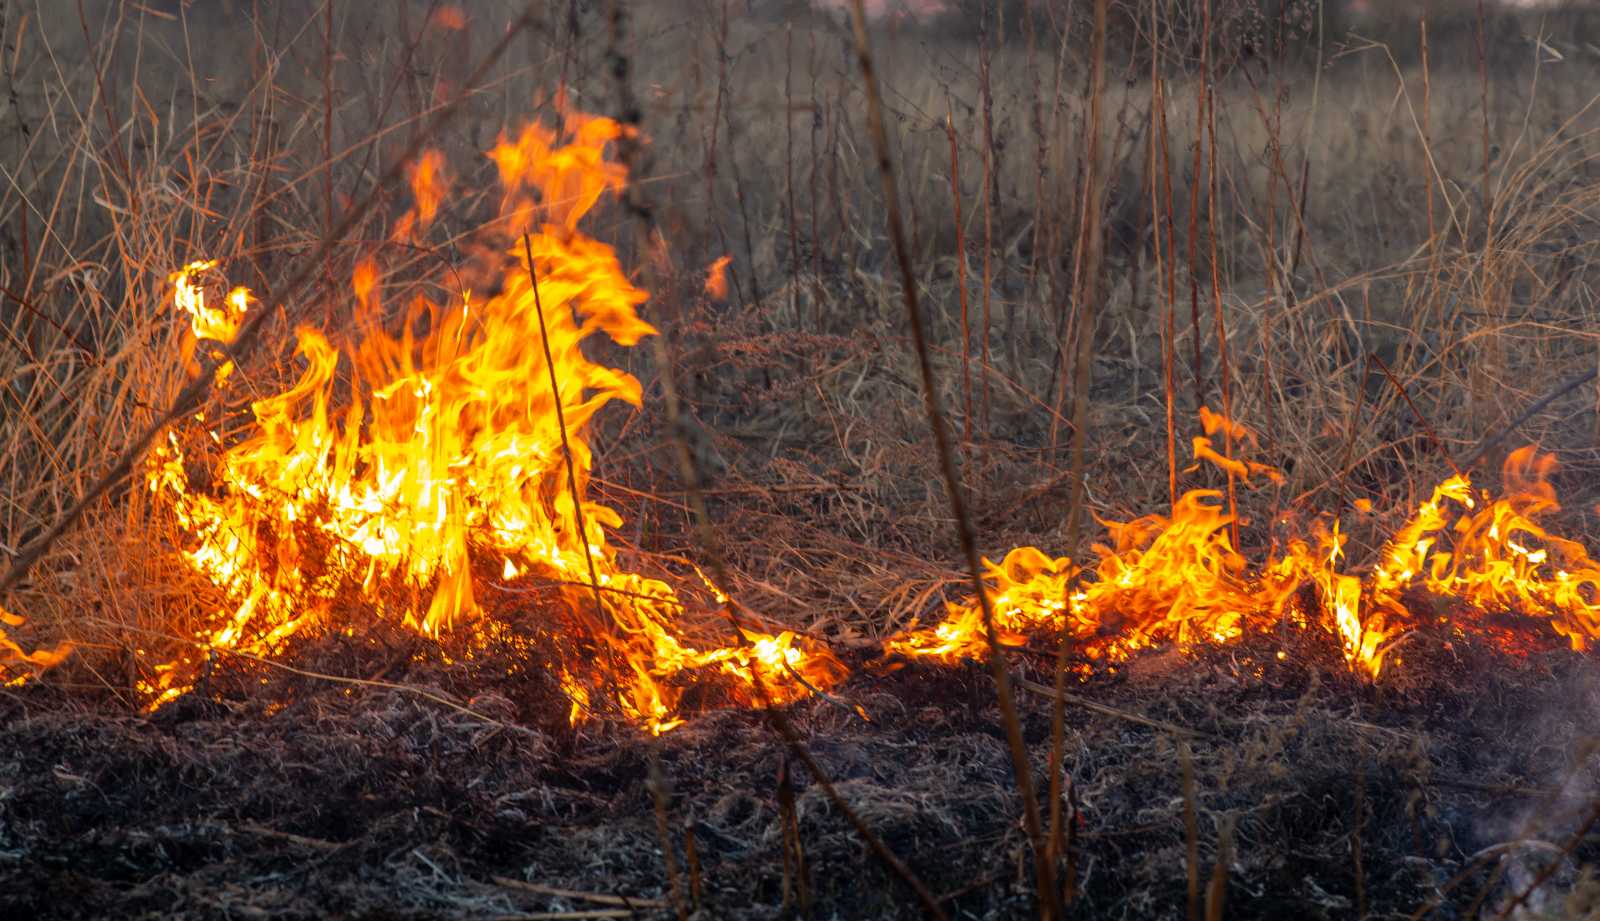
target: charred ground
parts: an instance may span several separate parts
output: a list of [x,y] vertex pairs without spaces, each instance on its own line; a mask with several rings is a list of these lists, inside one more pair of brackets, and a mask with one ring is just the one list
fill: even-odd
[[[531,726],[521,711],[542,692],[525,682],[495,687],[424,657],[391,674],[399,685],[341,685],[280,673],[269,681],[220,669],[206,696],[179,702],[152,718],[44,686],[6,693],[0,726],[0,856],[15,917],[348,918],[531,917],[540,912],[620,907],[538,887],[633,899],[641,916],[667,916],[670,898],[651,786],[656,776],[669,788],[667,825],[684,889],[704,917],[785,917],[807,901],[812,917],[918,917],[916,910],[754,712],[714,711],[655,741],[630,730]],[[1071,880],[1081,918],[1184,918],[1186,901],[1186,812],[1192,809],[1203,887],[1217,874],[1225,880],[1228,917],[1398,917],[1438,904],[1434,918],[1470,917],[1477,899],[1494,912],[1532,882],[1552,856],[1523,837],[1566,845],[1554,903],[1539,895],[1534,904],[1558,917],[1582,917],[1597,895],[1572,869],[1600,855],[1588,834],[1595,783],[1588,734],[1600,697],[1588,660],[1548,648],[1519,659],[1461,638],[1418,637],[1408,664],[1427,677],[1377,689],[1354,682],[1339,660],[1311,661],[1324,646],[1262,638],[1236,649],[1188,655],[1154,649],[1118,675],[1072,683],[1067,717]],[[791,710],[817,758],[855,809],[961,917],[1006,918],[1029,912],[1032,900],[1013,784],[987,672],[875,668],[839,691],[872,720],[821,700]],[[1025,687],[1021,714],[1041,772],[1049,743],[1050,699]],[[805,884],[784,881],[785,828],[799,828]],[[314,643],[293,664],[381,666]],[[1029,656],[1018,677],[1049,683],[1048,657]]]

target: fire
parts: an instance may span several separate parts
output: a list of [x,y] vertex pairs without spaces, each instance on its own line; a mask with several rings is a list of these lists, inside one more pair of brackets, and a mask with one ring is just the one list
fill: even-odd
[[705,293],[716,302],[726,300],[728,293],[728,281],[726,275],[726,271],[732,257],[728,255],[723,255],[714,261],[708,269],[704,286]]
[[[1164,642],[1187,646],[1225,644],[1249,632],[1265,633],[1285,626],[1322,631],[1336,641],[1350,667],[1376,679],[1390,650],[1436,614],[1409,606],[1407,596],[1418,591],[1450,602],[1444,621],[1463,633],[1479,626],[1490,613],[1511,612],[1542,619],[1578,651],[1600,636],[1600,566],[1579,543],[1549,533],[1537,520],[1560,509],[1549,479],[1556,461],[1528,447],[1512,453],[1504,468],[1505,497],[1494,501],[1459,474],[1444,481],[1385,545],[1378,563],[1364,574],[1340,571],[1347,539],[1338,522],[1315,521],[1310,536],[1287,540],[1285,551],[1252,568],[1231,543],[1228,516],[1216,491],[1194,490],[1179,498],[1171,516],[1151,515],[1127,523],[1105,522],[1109,539],[1092,547],[1097,561],[1087,568],[1028,546],[1011,551],[1000,564],[988,563],[987,583],[1003,642],[1015,644],[1065,631],[1071,649],[1087,663],[1124,661],[1135,651]],[[902,656],[948,662],[988,652],[977,603],[966,601],[949,604],[944,622],[891,637],[886,650]],[[1196,438],[1193,453],[1243,477],[1260,474],[1275,482],[1281,474],[1264,465],[1217,456],[1206,439]],[[1203,424],[1209,436],[1229,423],[1203,410]]]
[[[9,686],[23,683],[35,674],[55,666],[67,658],[72,650],[72,644],[63,642],[53,649],[38,649],[32,652],[25,651],[19,644],[8,637],[4,629],[0,629],[0,681]],[[19,627],[26,623],[26,619],[0,607],[0,626]]]
[[[143,687],[157,706],[188,688],[206,657],[220,650],[267,656],[292,634],[351,616],[349,599],[366,598],[369,616],[391,617],[428,636],[467,626],[487,633],[479,592],[488,573],[505,583],[539,579],[558,586],[564,610],[549,633],[560,643],[557,681],[572,701],[574,718],[608,707],[656,733],[676,726],[681,689],[690,682],[720,681],[745,703],[766,696],[781,703],[837,681],[843,669],[828,651],[789,632],[745,635],[733,646],[692,642],[684,625],[686,607],[669,584],[622,568],[606,534],[622,523],[616,511],[585,498],[593,460],[586,434],[594,415],[613,400],[639,406],[641,385],[631,375],[586,357],[582,346],[601,334],[626,347],[655,332],[637,313],[648,297],[627,279],[611,248],[579,231],[579,222],[601,197],[622,187],[625,171],[603,155],[624,130],[612,121],[567,111],[559,130],[533,123],[491,150],[504,190],[502,220],[479,231],[482,247],[470,263],[450,273],[496,293],[481,298],[468,289],[443,304],[419,296],[403,309],[396,333],[386,330],[378,261],[364,258],[352,275],[357,335],[338,341],[310,326],[295,331],[303,370],[294,384],[252,403],[249,431],[226,445],[204,478],[190,474],[198,457],[178,431],[149,460],[147,482],[183,533],[183,556],[226,600],[191,638],[192,650],[155,668]],[[215,265],[197,261],[174,275],[174,305],[194,316],[193,337],[226,342],[237,329],[237,314],[209,311],[197,276]],[[416,208],[401,221],[407,235],[425,228],[440,206],[442,159],[429,154],[412,172]],[[243,310],[247,295],[226,302]]]
[[[145,484],[176,533],[174,551],[211,590],[209,610],[182,636],[178,652],[146,665],[139,688],[155,708],[192,688],[215,654],[271,657],[291,637],[309,631],[353,631],[361,619],[385,619],[432,638],[462,630],[474,648],[520,636],[567,700],[571,721],[609,713],[658,734],[683,723],[686,688],[699,685],[742,705],[792,702],[841,682],[847,669],[824,645],[793,633],[716,629],[733,642],[712,640],[715,608],[735,603],[696,567],[706,603],[687,600],[669,582],[628,569],[611,539],[623,517],[590,497],[592,421],[611,402],[641,406],[640,381],[590,355],[605,339],[625,349],[656,332],[638,313],[649,297],[628,279],[613,249],[580,229],[586,214],[625,185],[627,172],[605,154],[626,128],[564,108],[559,126],[530,124],[489,151],[502,186],[500,217],[465,237],[462,258],[434,280],[450,296],[386,305],[382,250],[359,258],[351,271],[348,332],[296,329],[298,376],[280,389],[253,380],[247,420],[224,430],[202,412],[168,434],[146,461]],[[1065,638],[1083,673],[1114,665],[1151,646],[1210,647],[1288,628],[1327,638],[1354,672],[1376,680],[1398,646],[1422,628],[1493,634],[1489,617],[1507,612],[1542,622],[1579,652],[1600,637],[1600,561],[1541,523],[1558,510],[1551,458],[1526,447],[1509,456],[1498,500],[1459,473],[1439,483],[1362,567],[1350,561],[1350,535],[1337,518],[1275,522],[1274,548],[1254,559],[1222,492],[1198,488],[1179,497],[1170,512],[1110,522],[1087,562],[1020,547],[987,564],[986,583],[1002,643]],[[173,309],[187,324],[180,357],[190,374],[213,374],[220,388],[240,373],[228,348],[249,311],[262,309],[248,289],[227,286],[215,260],[194,260],[170,275]],[[989,653],[979,604],[969,598],[948,603],[942,622],[901,632],[882,644],[887,655],[945,663]],[[1261,450],[1258,435],[1236,421],[1203,408],[1192,454],[1247,485],[1282,484],[1281,471],[1243,456]],[[429,152],[411,170],[413,205],[391,237],[413,248],[446,203],[449,175],[442,155]],[[70,646],[26,653],[0,629],[0,680],[15,682],[62,661]],[[517,633],[495,595],[539,596],[534,634]],[[727,256],[707,270],[707,293],[725,295]],[[1379,520],[1369,501],[1356,501],[1366,527]],[[0,609],[0,625],[18,627],[22,619]]]

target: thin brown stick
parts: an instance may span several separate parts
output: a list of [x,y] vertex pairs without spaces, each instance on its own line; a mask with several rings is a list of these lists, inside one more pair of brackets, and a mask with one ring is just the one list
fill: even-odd
[[1375,362],[1402,397],[1429,438],[1457,476],[1462,475],[1462,470],[1449,456],[1445,447],[1429,421],[1421,412],[1412,400],[1405,388],[1381,357],[1374,352],[1369,352],[1368,356],[1371,361]]
[[692,823],[685,826],[684,840],[685,856],[689,880],[689,892],[692,908],[696,911],[701,910],[703,897],[703,877],[697,842]]
[[[1076,556],[1082,523],[1085,486],[1087,411],[1093,359],[1093,345],[1101,268],[1102,222],[1101,144],[1108,0],[1095,0],[1093,11],[1091,95],[1084,202],[1077,249],[1084,256],[1075,299],[1077,306],[1077,353],[1074,365],[1071,460],[1071,477],[1067,514],[1067,549]],[[1066,668],[1071,632],[1062,628],[1059,639],[1055,667],[1055,699],[1053,707],[1050,758],[1048,856],[1053,867],[1061,849],[1062,802],[1061,781],[1064,753]]]
[[1183,812],[1185,840],[1186,892],[1187,921],[1199,921],[1200,914],[1199,851],[1197,815],[1195,799],[1195,785],[1191,752],[1187,743],[1180,743],[1178,749],[1182,780]]
[[333,48],[334,0],[323,0],[324,6],[323,45],[323,98],[322,153],[324,212],[324,232],[331,235],[334,224],[332,133],[333,115],[332,65],[334,55]]
[[576,479],[575,467],[566,426],[558,380],[555,371],[539,289],[537,272],[532,252],[529,234],[525,231],[522,236],[528,272],[539,325],[540,341],[545,359],[560,436],[563,456],[579,539],[582,545],[596,607],[595,616],[602,624],[607,617],[593,556],[590,550],[581,494]]
[[[1207,188],[1207,231],[1214,316],[1218,353],[1218,376],[1223,415],[1230,421],[1224,428],[1224,457],[1233,460],[1233,424],[1230,365],[1224,306],[1222,295],[1216,225],[1218,205],[1218,178],[1216,120],[1216,92],[1212,82],[1210,50],[1212,26],[1212,0],[1205,0],[1202,33],[1202,84],[1205,88],[1203,100],[1208,151]],[[1240,546],[1235,473],[1230,465],[1226,473],[1230,536],[1235,549]]]
[[953,110],[947,97],[947,112],[946,131],[950,149],[951,165],[950,179],[955,236],[962,347],[961,366],[963,404],[963,441],[971,442],[973,409],[970,361],[971,354],[966,252],[964,237],[957,137],[953,124]]
[[1483,0],[1476,0],[1476,46],[1480,88],[1481,141],[1482,164],[1481,183],[1482,211],[1485,223],[1486,237],[1490,234],[1492,227],[1493,200],[1490,182],[1491,151],[1490,138],[1488,88],[1488,76],[1486,56],[1486,32],[1485,9]]
[[669,797],[668,784],[661,762],[658,748],[653,746],[649,758],[649,772],[647,784],[652,797],[657,833],[669,882],[669,889],[678,921],[687,921],[689,912],[677,864],[676,853],[673,847],[668,818]]
[[990,375],[987,370],[992,367],[990,355],[993,238],[993,199],[998,195],[998,181],[994,164],[995,141],[992,116],[993,99],[990,78],[990,55],[989,12],[993,0],[985,0],[981,21],[979,40],[979,71],[984,133],[983,182],[983,196],[982,200],[984,228],[983,283],[981,306],[981,363],[985,372],[982,376],[982,411],[983,431],[986,436],[990,433],[991,403]]
[[1176,311],[1177,307],[1175,229],[1175,210],[1171,172],[1170,135],[1166,115],[1165,83],[1156,67],[1159,63],[1160,38],[1154,32],[1158,27],[1156,0],[1152,0],[1153,88],[1158,104],[1151,106],[1159,118],[1160,146],[1160,169],[1165,206],[1157,210],[1164,217],[1165,287],[1166,300],[1163,354],[1169,488],[1169,504],[1175,509],[1178,492],[1176,452],[1177,432],[1175,403],[1176,375]]
[[1358,759],[1356,767],[1354,798],[1354,817],[1350,832],[1351,848],[1351,858],[1354,880],[1356,908],[1356,921],[1365,921],[1367,914],[1367,894],[1362,838],[1366,810],[1365,797],[1365,769]]
[[1223,915],[1229,870],[1232,831],[1225,820],[1220,834],[1211,877],[1206,888],[1206,900],[1205,921],[1223,921]]
[[567,911],[539,912],[492,916],[488,921],[594,921],[594,919],[616,919],[633,917],[636,913],[631,909],[614,908],[610,909],[590,909]]
[[867,97],[869,119],[886,206],[891,244],[899,266],[907,318],[918,359],[925,407],[936,446],[942,474],[972,585],[978,597],[990,648],[989,661],[1022,802],[1024,824],[1034,851],[1036,878],[1043,919],[1061,918],[1052,864],[1048,861],[1030,764],[1014,702],[1006,659],[995,624],[992,601],[984,585],[976,539],[942,412],[917,295],[918,290],[907,247],[882,104],[867,29],[866,16],[862,0],[853,0],[852,8],[856,47]]
[[1600,802],[1596,802],[1586,819],[1576,831],[1570,836],[1561,849],[1558,859],[1553,860],[1543,868],[1533,881],[1497,914],[1495,921],[1507,921],[1514,911],[1526,903],[1535,891],[1542,887],[1585,838],[1593,827],[1600,822]]
[[574,899],[604,905],[635,909],[654,909],[667,907],[667,903],[658,899],[614,895],[561,888],[493,875],[490,879],[496,886],[560,898]]
[[1067,692],[1058,694],[1054,687],[1020,677],[1015,679],[1018,687],[1038,693],[1054,700],[1058,698],[1084,710],[1143,726],[1179,737],[1202,737],[1210,734],[1104,704]]
[[799,278],[800,266],[798,218],[797,214],[793,173],[794,122],[795,112],[792,88],[793,66],[793,27],[790,23],[785,30],[785,74],[784,78],[785,110],[785,191],[790,242],[789,261],[790,276],[789,281],[791,311],[797,328],[804,328],[806,324],[800,315],[799,292]]
[[1205,133],[1204,117],[1208,75],[1206,46],[1202,45],[1201,79],[1197,81],[1195,122],[1194,157],[1190,181],[1190,202],[1187,245],[1191,315],[1192,372],[1196,407],[1205,405],[1205,386],[1202,370],[1199,293],[1199,216],[1203,194],[1201,183],[1205,161],[1203,157]]
[[1428,38],[1428,18],[1425,4],[1419,23],[1420,52],[1423,82],[1423,96],[1421,117],[1424,176],[1426,180],[1426,210],[1429,246],[1429,279],[1433,278],[1439,254],[1435,213],[1434,171],[1431,167],[1431,95],[1430,52]]
[[1591,368],[1546,395],[1531,405],[1514,420],[1495,434],[1485,439],[1476,450],[1465,459],[1454,464],[1461,471],[1468,471],[1488,453],[1535,415],[1542,411],[1558,398],[1600,377],[1600,368]]

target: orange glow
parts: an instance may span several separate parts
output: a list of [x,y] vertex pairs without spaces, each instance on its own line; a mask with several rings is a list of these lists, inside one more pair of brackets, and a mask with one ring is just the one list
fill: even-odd
[[[483,631],[481,559],[503,582],[531,580],[558,584],[562,610],[554,619],[560,684],[578,718],[595,708],[619,712],[654,733],[679,724],[678,697],[689,682],[722,683],[735,700],[754,704],[758,679],[776,702],[790,701],[842,678],[843,669],[828,651],[790,633],[748,635],[736,646],[693,642],[684,626],[686,608],[670,585],[621,568],[606,534],[622,522],[616,511],[585,499],[592,459],[586,434],[593,415],[613,400],[638,406],[641,385],[627,373],[589,360],[581,345],[601,333],[625,347],[655,332],[636,312],[648,297],[628,281],[611,248],[581,233],[577,224],[604,193],[620,189],[625,173],[603,151],[624,130],[612,121],[568,112],[559,130],[532,124],[491,151],[505,189],[505,220],[480,232],[481,250],[450,276],[497,294],[450,303],[414,300],[396,333],[385,332],[376,294],[379,267],[367,259],[352,274],[360,334],[338,342],[310,326],[296,330],[302,373],[293,385],[253,403],[254,426],[222,452],[205,487],[190,481],[185,434],[174,431],[147,464],[147,481],[185,535],[183,553],[190,566],[229,599],[193,637],[193,650],[157,668],[143,688],[157,705],[185,691],[210,649],[269,655],[284,639],[312,625],[338,627],[353,598],[369,598],[372,615],[394,617],[427,636],[462,628]],[[432,218],[442,161],[430,154],[412,173],[418,223]],[[203,302],[190,268],[174,276],[179,305]],[[518,237],[526,228],[539,286],[536,300]],[[561,392],[553,396],[546,348]]]
[[726,275],[726,270],[731,260],[731,256],[723,255],[714,261],[708,269],[704,287],[706,294],[714,300],[719,302],[725,300],[728,294],[728,281]]
[[429,22],[435,27],[453,31],[460,31],[466,27],[466,16],[461,7],[454,5],[445,5],[436,9]]

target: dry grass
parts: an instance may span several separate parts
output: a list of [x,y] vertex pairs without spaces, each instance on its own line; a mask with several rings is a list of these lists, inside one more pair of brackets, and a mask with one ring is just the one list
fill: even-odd
[[[1178,470],[1199,404],[1221,405],[1265,435],[1261,458],[1289,472],[1282,489],[1240,494],[1245,548],[1266,546],[1280,513],[1335,510],[1369,498],[1381,513],[1352,521],[1352,560],[1368,561],[1391,524],[1458,460],[1564,381],[1595,367],[1599,126],[1592,12],[1493,17],[1481,66],[1472,13],[1431,23],[1425,59],[1414,23],[1352,23],[1375,34],[1318,33],[1296,3],[1280,49],[1275,23],[1221,18],[1209,78],[1182,31],[1164,32],[1159,113],[1147,49],[1113,40],[1094,158],[1086,12],[992,22],[983,44],[950,25],[881,24],[873,38],[916,292],[926,311],[936,404],[950,420],[983,554],[1029,542],[1075,556],[1094,534],[1069,527],[1076,507],[1119,521],[1166,506],[1173,472],[1182,488],[1221,483]],[[7,562],[59,518],[187,382],[166,297],[167,272],[205,255],[270,299],[324,245],[312,286],[268,318],[236,390],[207,410],[243,424],[249,399],[289,378],[293,325],[348,326],[350,266],[381,246],[397,289],[447,263],[491,208],[483,151],[502,127],[549,113],[557,85],[591,111],[617,111],[602,14],[551,2],[446,128],[427,138],[463,172],[426,245],[402,252],[384,241],[407,196],[376,181],[460,88],[523,5],[507,0],[472,2],[466,30],[430,26],[430,2],[145,3],[0,1],[0,561]],[[962,577],[956,535],[931,452],[860,82],[843,20],[788,7],[677,0],[637,5],[624,53],[649,142],[636,166],[669,250],[644,253],[623,207],[602,209],[593,231],[651,274],[648,317],[667,334],[684,418],[674,429],[654,405],[664,386],[650,349],[610,356],[645,381],[646,410],[605,415],[596,434],[596,489],[629,520],[617,543],[655,572],[701,552],[688,519],[689,491],[667,446],[688,435],[736,596],[770,620],[857,649],[934,612]],[[159,648],[213,603],[171,559],[172,536],[138,487],[112,490],[0,602],[29,620],[15,635],[29,648],[71,639],[80,652],[46,680],[54,688],[132,705],[142,648]],[[1186,868],[1177,750],[1162,747],[1161,814],[1128,822],[1163,822],[1164,871],[1204,889],[1232,795],[1230,757],[1271,774],[1267,748],[1194,747],[1206,853]],[[1560,451],[1570,532],[1595,534],[1600,393],[1591,384],[1553,401],[1509,439]],[[891,847],[967,828],[886,781],[870,789],[841,753],[819,757]],[[1365,796],[1370,835],[1395,832],[1400,748],[1426,773],[1467,741],[1430,748],[1424,727],[1363,737]],[[1363,837],[1362,901],[1401,911],[1403,898],[1370,869],[1389,845]],[[1232,822],[1233,889],[1253,885],[1249,810]],[[1075,777],[1113,744],[1073,726],[1065,742]],[[720,304],[699,294],[705,265],[732,254],[732,297]],[[827,808],[807,786],[789,820],[804,838]],[[378,205],[336,239],[340,216],[372,194]],[[362,663],[311,656],[317,668],[363,679]],[[1083,864],[1064,883],[1112,900]],[[1146,3],[1111,3],[1117,35]],[[1213,91],[1215,128],[1206,135],[1196,100]],[[807,730],[845,732],[824,704]],[[814,877],[809,895],[820,906],[841,895]],[[987,832],[1021,847],[1015,829],[985,818]],[[1082,477],[1068,445],[1081,418]],[[1017,816],[1016,804],[995,793],[994,816]],[[1119,910],[1136,917],[1142,897],[1130,887]],[[655,815],[632,831],[653,848]],[[1023,715],[1042,734],[1046,706]]]

